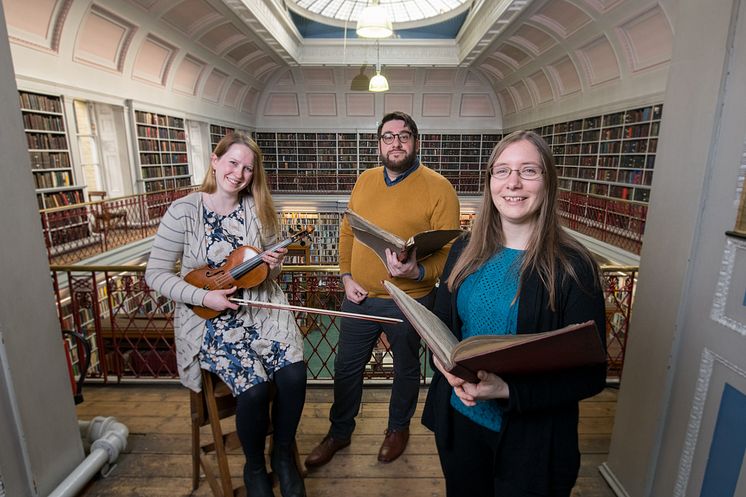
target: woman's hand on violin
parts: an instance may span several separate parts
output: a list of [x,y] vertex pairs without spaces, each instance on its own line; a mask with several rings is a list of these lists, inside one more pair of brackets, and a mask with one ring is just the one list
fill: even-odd
[[288,251],[289,250],[284,247],[276,250],[272,252],[264,252],[262,255],[262,260],[269,265],[270,271],[282,265],[283,260]]
[[464,396],[458,395],[463,400],[467,399],[473,401],[491,399],[509,399],[509,386],[502,378],[492,373],[484,371],[479,371],[478,375],[480,382],[475,384],[473,383],[464,383],[463,388],[463,392]]
[[235,286],[227,289],[209,291],[204,298],[203,303],[203,307],[206,307],[216,311],[223,311],[227,309],[231,309],[235,310],[238,309],[238,305],[228,300],[228,297],[236,291],[237,287]]

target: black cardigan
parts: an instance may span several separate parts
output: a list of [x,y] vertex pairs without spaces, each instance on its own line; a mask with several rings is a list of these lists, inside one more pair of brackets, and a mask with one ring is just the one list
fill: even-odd
[[[540,495],[551,495],[553,488],[568,488],[575,484],[580,464],[577,429],[578,421],[578,401],[601,392],[605,386],[606,368],[604,364],[549,374],[502,377],[509,384],[510,398],[503,404],[504,416],[495,463],[497,479],[496,495],[503,497],[525,495],[528,491]],[[605,345],[605,317],[603,293],[594,271],[576,254],[569,254],[582,285],[580,288],[573,278],[558,275],[559,300],[553,312],[549,307],[548,292],[535,272],[526,276],[520,291],[517,324],[517,334],[547,331],[593,319],[596,323],[602,340]],[[436,369],[428,393],[422,419],[423,424],[434,432],[439,444],[449,445],[452,434],[452,422],[453,410],[450,403],[452,389],[441,373]],[[457,292],[450,293],[445,282],[468,239],[463,238],[455,241],[448,258],[436,296],[434,311],[442,321],[448,325],[457,338],[461,339],[461,322],[456,311]]]

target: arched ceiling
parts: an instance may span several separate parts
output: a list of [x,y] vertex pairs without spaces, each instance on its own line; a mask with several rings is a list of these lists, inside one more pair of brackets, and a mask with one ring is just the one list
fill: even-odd
[[[666,77],[651,78],[650,74],[666,74],[671,57],[674,28],[671,11],[676,0],[473,0],[462,29],[453,40],[381,39],[379,53],[371,41],[343,39],[303,39],[281,0],[2,0],[12,46],[59,59],[58,64],[78,64],[127,81],[159,88],[203,102],[217,103],[260,120],[268,104],[303,90],[303,85],[282,85],[289,80],[320,79],[345,90],[361,66],[365,72],[376,60],[376,52],[387,71],[400,72],[403,87],[392,86],[392,92],[412,92],[403,86],[410,80],[423,101],[431,98],[423,92],[427,81],[441,81],[437,95],[456,93],[459,100],[488,92],[502,118],[536,111],[563,112],[563,102],[592,94],[613,100],[627,98],[618,88],[638,83],[637,93],[662,93]],[[54,79],[52,74],[23,74],[32,71],[19,60],[15,68],[19,76]],[[472,85],[468,92],[462,91],[465,81]]]

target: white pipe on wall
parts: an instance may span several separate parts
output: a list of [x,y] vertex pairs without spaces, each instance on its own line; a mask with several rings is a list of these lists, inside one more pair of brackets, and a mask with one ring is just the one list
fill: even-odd
[[113,417],[96,417],[89,422],[85,421],[78,421],[81,433],[91,445],[91,449],[87,458],[66,478],[60,483],[48,497],[74,497],[99,470],[104,477],[108,475],[110,465],[114,463],[126,446],[129,432],[128,428]]

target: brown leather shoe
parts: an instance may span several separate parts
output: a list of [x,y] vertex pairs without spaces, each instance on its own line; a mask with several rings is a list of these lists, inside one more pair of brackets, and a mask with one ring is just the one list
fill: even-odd
[[409,428],[396,431],[386,430],[385,437],[378,454],[378,461],[385,463],[391,462],[397,459],[405,450],[409,437]]
[[331,435],[327,434],[324,438],[311,452],[305,460],[305,466],[309,468],[313,468],[322,466],[330,461],[336,452],[341,449],[350,445],[351,441],[350,439],[345,440],[335,439]]

